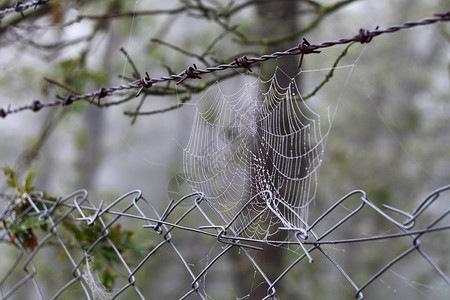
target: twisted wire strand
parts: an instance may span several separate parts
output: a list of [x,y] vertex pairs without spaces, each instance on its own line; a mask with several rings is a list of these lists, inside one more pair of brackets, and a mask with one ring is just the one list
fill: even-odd
[[[317,253],[341,273],[343,277],[354,290],[356,299],[363,299],[363,291],[393,266],[412,253],[419,254],[450,287],[450,278],[431,258],[421,246],[421,237],[436,232],[450,230],[450,226],[440,222],[450,216],[450,209],[437,211],[430,208],[432,204],[443,199],[444,194],[448,197],[450,184],[431,192],[412,213],[385,205],[379,207],[370,201],[364,191],[356,190],[349,193],[330,206],[305,229],[295,228],[281,228],[293,233],[293,238],[284,240],[266,240],[249,238],[241,231],[234,230],[236,218],[228,219],[200,193],[189,194],[176,201],[171,201],[161,213],[137,190],[125,194],[104,207],[104,200],[97,205],[88,198],[88,191],[81,190],[55,200],[46,199],[44,193],[34,192],[29,195],[0,194],[0,239],[1,243],[8,243],[18,251],[17,258],[0,277],[0,299],[13,297],[20,288],[32,284],[34,293],[44,299],[36,274],[45,262],[35,263],[51,242],[62,249],[72,270],[72,279],[61,287],[52,298],[56,298],[78,284],[87,298],[91,299],[92,287],[84,281],[83,262],[88,260],[100,242],[106,242],[117,257],[118,264],[122,267],[127,277],[123,286],[112,292],[114,299],[127,290],[133,290],[139,298],[146,299],[139,287],[135,276],[151,258],[156,260],[161,252],[169,252],[177,258],[172,261],[179,264],[190,284],[186,286],[182,300],[193,294],[202,299],[208,299],[204,286],[204,280],[207,273],[212,271],[219,260],[237,248],[254,268],[268,287],[266,299],[275,298],[277,293],[276,287],[288,273],[306,259],[312,262],[311,252]],[[305,39],[296,47],[255,58],[240,58],[231,63],[199,70],[195,65],[178,74],[152,79],[147,73],[144,78],[120,86],[105,88],[81,95],[72,95],[54,102],[42,103],[35,101],[30,105],[10,110],[0,110],[1,117],[24,110],[38,111],[44,107],[59,105],[69,105],[75,101],[83,99],[100,100],[120,90],[139,89],[137,96],[146,88],[151,88],[154,83],[177,80],[180,85],[184,80],[199,78],[199,75],[232,68],[244,68],[250,71],[252,64],[287,55],[300,55],[299,67],[304,55],[315,53],[320,49],[353,42],[368,43],[376,36],[412,27],[450,20],[450,12],[434,17],[383,29],[370,31],[361,29],[355,37],[317,44],[311,44]],[[394,241],[399,238],[409,239],[410,247],[400,252],[388,262],[383,264],[365,281],[352,278],[338,262],[327,251],[326,245],[365,243],[384,240]],[[119,246],[111,236],[111,228],[123,220],[145,223],[142,227],[149,235],[159,237],[159,241],[137,265],[132,265],[125,260]],[[398,231],[389,231],[385,234],[351,238],[333,238],[332,234],[338,232],[342,225],[365,213],[364,209],[369,209]],[[257,262],[253,251],[263,250],[260,245],[297,246],[301,249],[298,256],[274,278],[267,276],[263,264]],[[214,243],[222,245],[220,253],[212,255],[207,264],[199,264],[194,267],[188,253],[184,252],[173,237],[188,232],[214,239]],[[74,255],[71,247],[58,231],[64,219],[73,218],[73,222],[84,223],[88,226],[98,224],[101,229],[99,236],[89,244],[84,255]],[[49,227],[45,235],[40,236],[33,251],[29,250],[20,236],[16,236],[14,230],[31,216],[48,223]],[[354,197],[359,198],[359,205],[337,220],[332,217],[340,206]],[[203,226],[195,226],[183,223],[194,215]],[[423,226],[417,224],[423,214],[434,216]],[[10,279],[17,280],[14,285],[6,284]],[[25,203],[27,208],[22,211],[20,206]],[[325,223],[327,229],[319,233]],[[245,213],[243,208],[238,214]]]
[[[40,109],[61,105],[66,106],[83,99],[90,99],[91,104],[96,99],[100,103],[101,99],[109,96],[118,91],[133,89],[139,89],[137,96],[139,96],[144,88],[151,88],[153,84],[177,80],[178,85],[189,79],[201,78],[199,75],[222,71],[228,69],[244,68],[251,71],[250,66],[253,64],[258,63],[288,55],[300,55],[299,68],[301,65],[304,55],[315,53],[319,53],[318,49],[322,49],[354,42],[365,43],[369,43],[373,38],[383,34],[391,33],[418,26],[428,25],[440,22],[445,22],[450,21],[450,10],[442,14],[436,14],[432,17],[419,20],[406,22],[401,25],[396,25],[383,29],[367,30],[361,28],[356,36],[349,38],[344,38],[334,41],[328,41],[317,44],[311,44],[305,39],[298,45],[284,51],[280,51],[252,58],[243,57],[235,60],[231,63],[218,65],[214,67],[208,67],[204,69],[197,68],[195,65],[187,68],[182,73],[155,78],[151,78],[146,72],[146,77],[122,85],[99,89],[99,90],[78,95],[69,95],[63,99],[59,99],[55,101],[43,103],[38,100],[33,101],[31,104],[13,108],[9,106],[6,108],[0,108],[0,117],[5,118],[7,115],[17,113],[26,110],[30,110],[36,112],[42,110]],[[30,3],[39,2],[40,1],[34,1]]]
[[24,3],[21,1],[17,1],[15,6],[14,7],[10,7],[2,10],[0,10],[0,16],[4,15],[8,13],[17,12],[23,15],[23,11],[33,7],[35,8],[41,5],[45,4],[51,0],[35,0],[30,2]]

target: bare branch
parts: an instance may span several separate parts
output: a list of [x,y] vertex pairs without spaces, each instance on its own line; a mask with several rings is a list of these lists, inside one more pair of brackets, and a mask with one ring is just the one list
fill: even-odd
[[[9,107],[5,110],[4,108],[0,108],[0,117],[5,117],[9,114],[15,113],[26,110],[38,111],[43,108],[59,105],[68,105],[81,99],[98,98],[99,103],[101,99],[112,95],[118,91],[133,89],[142,89],[146,85],[152,85],[156,83],[166,82],[176,80],[180,83],[188,78],[198,78],[198,75],[211,73],[228,69],[233,69],[245,67],[240,65],[236,60],[233,62],[203,69],[189,67],[184,71],[180,73],[147,80],[144,78],[125,84],[118,86],[114,86],[107,88],[102,88],[97,91],[78,95],[70,95],[64,100],[58,100],[53,102],[41,103],[36,99],[32,104],[13,109]],[[358,34],[350,38],[344,38],[334,41],[328,41],[317,44],[311,44],[303,42],[299,45],[283,51],[277,52],[267,55],[263,55],[259,57],[249,58],[246,61],[247,66],[268,60],[290,55],[303,55],[311,53],[316,53],[318,49],[333,47],[334,46],[348,44],[353,42],[366,43],[370,42],[375,37],[384,34],[391,33],[417,26],[422,26],[442,22],[450,21],[450,11],[442,14],[438,14],[433,17],[424,19],[417,21],[407,22],[401,25],[392,26],[382,30],[377,29],[372,31],[360,29]]]

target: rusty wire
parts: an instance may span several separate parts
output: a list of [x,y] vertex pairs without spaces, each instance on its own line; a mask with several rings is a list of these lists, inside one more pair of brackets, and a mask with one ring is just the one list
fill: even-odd
[[[161,212],[137,190],[131,191],[104,207],[104,200],[97,204],[90,200],[87,191],[81,190],[55,200],[46,198],[43,193],[35,192],[25,196],[13,194],[0,194],[0,198],[6,206],[0,213],[0,224],[4,224],[0,232],[0,242],[8,242],[16,254],[16,260],[7,264],[7,270],[2,270],[0,280],[0,299],[12,298],[25,288],[28,295],[44,298],[38,273],[45,272],[45,257],[43,253],[54,247],[60,248],[66,258],[57,262],[50,262],[53,269],[59,264],[69,266],[72,270],[72,278],[58,286],[52,298],[67,297],[77,287],[88,300],[92,297],[94,292],[84,276],[83,266],[92,254],[101,247],[100,242],[106,243],[114,252],[126,279],[110,293],[111,298],[115,298],[127,291],[127,295],[142,299],[147,298],[142,289],[148,283],[138,281],[137,276],[150,265],[149,261],[160,259],[160,255],[172,253],[171,263],[178,265],[180,277],[191,282],[180,291],[179,298],[184,299],[193,294],[202,299],[209,299],[204,284],[205,278],[217,263],[237,249],[260,276],[267,287],[266,299],[276,299],[278,285],[294,268],[301,268],[301,262],[307,258],[312,263],[311,254],[327,262],[330,270],[337,269],[347,283],[354,291],[355,299],[363,299],[363,291],[397,263],[413,253],[422,257],[433,273],[450,287],[449,277],[439,265],[425,252],[426,244],[421,244],[421,239],[426,235],[440,231],[448,231],[450,226],[442,221],[449,217],[450,209],[438,210],[429,208],[438,203],[447,203],[450,195],[450,184],[434,190],[422,201],[412,213],[385,205],[379,207],[370,201],[363,190],[354,190],[337,201],[316,218],[306,229],[289,228],[290,238],[283,240],[252,239],[244,236],[244,230],[235,231],[235,218],[228,220],[200,193],[189,194],[176,201],[172,201]],[[406,238],[410,245],[407,249],[400,247],[388,262],[379,264],[367,280],[352,277],[346,270],[351,264],[342,265],[327,251],[326,244],[374,244],[380,240],[392,241],[390,245],[395,250],[395,239]],[[158,241],[135,265],[128,262],[110,232],[112,227],[127,221],[142,225],[133,227],[146,236],[145,240]],[[257,262],[256,256],[262,249],[263,244],[275,247],[282,252],[284,247],[301,246],[295,258],[274,278],[269,278],[263,264]],[[349,223],[357,231],[358,223],[351,224],[358,216],[375,214],[390,225],[391,230],[381,235],[346,238],[333,238],[333,234]],[[222,246],[220,252],[211,257],[206,265],[193,262],[185,245],[176,242],[176,237],[188,232],[201,236],[213,245],[218,243]],[[96,239],[84,245],[84,255],[75,255],[74,246],[63,235],[62,222],[68,219],[73,223],[85,223],[88,227],[96,224],[102,228]],[[25,246],[25,241],[13,229],[24,225],[31,216],[48,224],[47,234],[40,237],[32,251]],[[336,221],[330,222],[337,211],[356,199],[356,204]],[[198,220],[199,226],[191,226],[188,219]],[[19,207],[25,203],[27,207],[18,215]],[[5,284],[10,280],[15,280],[14,285]],[[240,213],[246,211],[244,206]]]
[[354,42],[363,43],[367,43],[371,42],[373,38],[383,34],[391,33],[418,26],[422,26],[436,23],[450,21],[450,10],[445,13],[439,14],[435,14],[434,17],[426,18],[416,21],[411,21],[398,25],[388,27],[384,29],[367,30],[361,28],[357,34],[350,38],[344,38],[334,41],[328,41],[317,44],[312,44],[305,39],[298,45],[284,51],[280,51],[258,57],[250,58],[245,57],[239,58],[228,64],[221,64],[214,67],[208,67],[204,69],[198,68],[195,65],[187,68],[181,73],[167,76],[152,78],[146,72],[146,77],[122,85],[103,88],[96,91],[77,95],[70,95],[52,102],[43,103],[38,100],[34,100],[31,104],[13,108],[9,106],[6,108],[0,108],[0,117],[4,118],[8,115],[26,110],[30,110],[36,112],[44,108],[62,105],[63,106],[69,105],[76,101],[87,99],[92,103],[95,98],[99,102],[104,98],[113,94],[118,91],[133,89],[138,89],[136,96],[140,95],[144,88],[152,88],[153,84],[176,80],[178,85],[189,79],[200,79],[199,75],[204,74],[231,69],[243,68],[251,71],[250,66],[253,64],[263,62],[268,60],[290,55],[300,55],[299,67],[301,67],[304,55],[315,53],[319,53],[318,49],[322,49]]
[[[177,265],[181,277],[191,283],[184,286],[178,298],[185,299],[192,295],[202,299],[209,299],[204,284],[208,272],[212,273],[215,266],[237,249],[255,272],[259,274],[267,288],[266,299],[276,299],[278,285],[305,261],[313,262],[313,255],[325,261],[330,269],[338,270],[345,282],[354,291],[355,299],[363,299],[363,292],[395,265],[410,256],[417,255],[424,260],[431,271],[446,284],[450,286],[449,274],[427,252],[424,237],[436,232],[447,232],[450,228],[443,220],[448,220],[450,213],[448,206],[443,210],[432,209],[434,204],[447,203],[450,196],[450,184],[431,191],[410,214],[407,210],[384,205],[378,206],[369,200],[369,196],[362,190],[354,190],[335,202],[305,228],[282,228],[290,233],[289,238],[282,240],[274,240],[249,238],[244,231],[237,231],[234,223],[237,218],[228,219],[209,201],[200,193],[193,193],[171,202],[163,209],[157,209],[155,204],[145,198],[140,190],[131,191],[105,206],[105,201],[95,202],[90,199],[87,191],[82,190],[54,199],[47,198],[44,193],[34,192],[28,195],[11,194],[0,194],[0,243],[12,248],[16,257],[13,262],[6,262],[6,270],[0,270],[0,299],[14,299],[22,290],[38,298],[62,298],[70,295],[75,287],[88,299],[95,298],[92,288],[85,280],[83,267],[91,255],[100,248],[100,242],[106,242],[114,252],[120,268],[126,275],[126,279],[112,291],[111,298],[117,298],[127,293],[142,299],[147,298],[142,288],[147,283],[139,281],[138,275],[145,272],[152,260],[158,260],[160,255],[170,253],[173,264]],[[81,95],[72,95],[54,102],[45,103],[35,100],[32,104],[14,109],[0,110],[0,117],[24,110],[38,111],[46,107],[58,105],[69,105],[78,100],[85,99],[98,102],[120,90],[138,89],[137,96],[145,89],[150,88],[156,83],[175,80],[180,84],[185,80],[198,78],[203,74],[233,68],[243,68],[251,71],[252,64],[287,55],[300,55],[299,68],[305,54],[318,53],[318,49],[354,42],[367,43],[379,35],[421,25],[450,20],[450,12],[431,18],[373,31],[362,29],[352,38],[318,44],[310,44],[306,39],[299,45],[285,51],[254,58],[242,57],[229,64],[199,70],[195,64],[179,74],[158,78],[151,78],[147,72],[144,78],[116,87],[102,88],[94,92]],[[378,264],[376,271],[364,280],[351,276],[347,269],[348,265],[342,265],[327,250],[326,245],[358,244],[374,244],[379,240],[392,241],[390,245],[395,249],[397,239],[407,239],[409,246],[401,249],[386,262]],[[116,225],[130,221],[141,226],[135,228],[151,240],[159,241],[134,265],[129,263],[111,235],[110,229]],[[289,247],[298,247],[297,256],[273,278],[267,275],[270,271],[255,259],[255,253],[262,251],[263,246],[278,247],[277,252]],[[188,231],[211,242],[220,245],[221,251],[211,257],[206,265],[192,261],[183,244],[176,241],[176,237],[185,235]],[[84,255],[75,254],[73,243],[63,238],[63,220],[90,226],[99,225],[102,229],[96,240],[84,245]],[[344,225],[350,224],[356,230],[359,224],[352,224],[360,216],[373,217],[374,214],[390,226],[391,231],[379,235],[340,237],[335,237]],[[53,269],[56,263],[72,269],[71,279],[56,287],[56,292],[48,297],[44,289],[47,285],[38,278],[50,265]],[[17,229],[26,224],[30,217],[35,218],[49,226],[44,235],[39,236],[33,249],[28,248],[22,237],[17,235]],[[45,262],[47,250],[56,247],[64,254],[65,260]],[[343,207],[347,208],[346,214],[337,219],[332,218]],[[356,199],[358,204],[349,210],[346,204]],[[200,225],[194,227],[187,219],[196,219]],[[238,213],[243,215],[249,200]]]

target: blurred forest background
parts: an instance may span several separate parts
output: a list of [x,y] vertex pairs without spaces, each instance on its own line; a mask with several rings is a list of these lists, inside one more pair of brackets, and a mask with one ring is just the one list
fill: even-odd
[[[450,7],[447,0],[385,0],[225,1],[203,0],[133,1],[113,0],[109,1],[55,0],[20,12],[3,14],[0,24],[0,107],[6,109],[28,104],[37,99],[45,103],[72,94],[79,94],[121,84],[144,77],[147,71],[151,78],[178,74],[194,63],[200,68],[231,62],[239,56],[254,57],[294,47],[305,37],[312,44],[356,35],[360,28],[370,29],[381,28],[446,12]],[[311,221],[345,194],[355,189],[365,190],[371,201],[412,211],[429,192],[450,183],[450,105],[449,79],[450,71],[450,26],[446,22],[379,36],[369,43],[353,45],[338,64],[343,66],[310,101],[313,107],[337,106],[320,173],[317,197],[310,210]],[[183,149],[188,141],[192,123],[192,103],[202,95],[209,86],[217,81],[226,91],[242,85],[242,74],[245,70],[232,70],[205,75],[177,86],[175,82],[156,84],[135,97],[138,89],[124,91],[97,101],[79,101],[67,107],[57,106],[36,112],[25,111],[0,118],[0,166],[12,167],[22,181],[30,171],[35,173],[34,188],[56,196],[66,195],[77,189],[86,189],[93,201],[108,203],[130,190],[139,189],[162,212],[171,198],[179,197],[177,179],[182,170]],[[368,299],[387,297],[391,299],[443,299],[448,290],[431,271],[409,259],[394,273],[367,288]],[[349,299],[354,291],[327,272],[327,265],[303,264],[282,281],[280,299]],[[172,283],[176,270],[162,254],[159,260],[152,260],[142,287],[152,299],[179,299],[183,282]],[[258,278],[246,286],[230,275],[241,266],[230,262],[208,278],[211,299],[247,299],[251,291],[253,299],[257,299]],[[301,90],[306,94],[314,89],[332,66],[347,46],[338,46],[305,56],[301,70],[314,70],[298,77]],[[330,247],[358,277],[364,278],[383,256],[355,244],[350,247]],[[297,74],[298,57],[286,57],[250,66],[255,72],[268,79],[276,66],[291,76]],[[431,251],[436,254],[447,273],[450,267],[448,235],[436,234]],[[8,245],[0,244],[0,270],[8,266]],[[49,270],[45,270],[47,287],[60,280]],[[383,224],[363,219],[360,225],[383,229]],[[17,1],[1,1],[0,10],[15,6]],[[434,210],[448,210],[448,195]],[[2,192],[8,191],[6,175],[0,174]],[[279,273],[277,266],[283,258],[277,257],[270,268]],[[200,249],[203,241],[195,241],[192,251]],[[147,236],[137,234],[137,238],[145,240]],[[407,278],[418,272],[414,280]],[[390,248],[387,242],[381,249]],[[367,234],[376,234],[367,228]]]

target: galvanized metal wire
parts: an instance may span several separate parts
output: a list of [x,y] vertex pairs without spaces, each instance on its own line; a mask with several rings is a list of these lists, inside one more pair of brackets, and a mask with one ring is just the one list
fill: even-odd
[[[250,277],[259,277],[258,285],[264,285],[267,290],[263,299],[277,299],[278,289],[290,274],[304,267],[304,263],[323,262],[330,271],[337,271],[347,286],[352,289],[355,299],[363,299],[365,291],[402,261],[414,256],[414,262],[420,259],[430,271],[433,277],[450,288],[449,272],[444,259],[437,259],[428,249],[429,237],[436,233],[443,233],[442,246],[449,242],[450,184],[430,192],[413,210],[372,203],[364,190],[353,190],[335,202],[302,228],[281,227],[277,230],[287,232],[282,239],[252,238],[246,232],[252,225],[273,212],[267,207],[251,218],[247,227],[236,226],[236,221],[254,198],[242,204],[235,217],[228,218],[201,193],[193,193],[169,202],[165,207],[147,199],[140,190],[131,191],[111,201],[93,201],[86,190],[76,191],[66,196],[54,198],[43,192],[25,193],[18,191],[0,194],[0,299],[16,299],[25,294],[38,299],[65,299],[70,297],[93,299],[130,297],[142,299],[153,297],[145,291],[146,279],[141,276],[158,270],[151,270],[160,263],[161,257],[170,257],[161,268],[175,268],[179,285],[179,299],[209,299],[207,279],[220,263],[238,253],[251,268]],[[102,89],[81,95],[72,95],[64,99],[46,103],[36,101],[32,104],[14,109],[0,109],[0,117],[25,110],[39,111],[43,107],[69,104],[82,99],[100,100],[120,90],[138,89],[138,94],[156,83],[175,80],[180,84],[186,79],[197,78],[202,74],[233,68],[251,68],[252,64],[286,55],[301,55],[299,66],[305,54],[317,53],[318,49],[354,42],[367,43],[378,35],[417,26],[450,20],[450,12],[433,17],[373,31],[362,30],[355,37],[312,45],[306,40],[296,47],[255,58],[240,58],[231,63],[204,69],[190,67],[178,75],[156,78],[146,77],[124,85]],[[372,245],[385,240],[394,254],[374,263],[365,278],[355,276],[351,271],[352,257],[344,264],[329,249],[330,245]],[[94,275],[97,254],[107,250],[108,259],[120,276],[110,291],[104,291]],[[130,258],[116,234],[119,227],[130,223],[143,244],[151,244],[134,257]],[[271,247],[276,251],[289,251],[291,260],[274,275],[257,256]],[[366,220],[377,219],[386,229],[380,233],[366,234],[358,228],[360,219]],[[201,239],[210,250],[206,262],[197,261],[192,256],[192,248]],[[74,240],[66,233],[71,226],[77,230],[81,228],[94,233],[94,239]],[[49,273],[62,274],[50,288],[44,277]],[[179,238],[192,237],[187,244]],[[55,252],[60,258],[55,260]]]
[[[29,195],[1,194],[3,209],[0,216],[2,227],[0,231],[0,242],[12,247],[15,256],[0,273],[0,299],[11,299],[23,289],[37,299],[56,298],[65,299],[77,288],[86,299],[96,298],[92,289],[87,281],[83,267],[96,250],[105,245],[112,250],[121,272],[125,274],[126,280],[110,294],[111,298],[118,298],[126,291],[135,298],[145,299],[152,296],[143,294],[136,276],[150,266],[152,260],[158,260],[162,253],[171,253],[171,262],[179,268],[178,274],[188,280],[180,299],[193,295],[201,299],[209,299],[203,286],[208,272],[212,272],[216,264],[237,249],[263,280],[267,287],[266,299],[275,299],[277,295],[277,286],[293,269],[302,267],[301,262],[306,260],[313,261],[312,256],[327,262],[330,270],[336,269],[354,291],[355,299],[363,299],[363,291],[396,264],[414,253],[424,260],[434,275],[450,286],[449,276],[427,252],[422,239],[433,232],[446,232],[448,238],[450,208],[437,210],[430,209],[439,202],[448,203],[450,196],[450,184],[433,191],[411,213],[401,209],[383,205],[380,207],[371,202],[363,190],[354,190],[337,201],[312,222],[306,229],[289,228],[289,238],[282,240],[272,240],[244,238],[243,231],[238,232],[233,228],[235,219],[227,220],[202,194],[194,193],[169,203],[165,209],[159,210],[138,190],[131,191],[105,206],[103,201],[96,203],[89,199],[87,190],[79,190],[59,199],[49,199],[42,193],[36,192]],[[377,266],[377,271],[364,281],[353,278],[339,262],[327,250],[326,245],[374,243],[380,240],[389,240],[391,247],[395,248],[396,240],[401,238],[409,239],[409,247],[400,251],[387,262]],[[157,241],[136,265],[129,263],[110,234],[112,227],[131,221],[136,231],[141,231],[148,240]],[[274,278],[269,278],[263,264],[255,259],[255,253],[262,251],[262,245],[274,246],[281,252],[283,248],[297,246],[300,250],[295,259]],[[332,238],[346,224],[357,227],[352,220],[358,217],[373,214],[381,218],[393,231],[380,235],[360,237]],[[221,251],[210,257],[207,264],[192,262],[183,246],[177,244],[176,237],[190,232],[199,239],[207,239],[212,245],[219,243]],[[89,226],[101,226],[96,240],[84,245],[84,254],[74,254],[74,245],[64,238],[62,222],[68,221]],[[71,279],[61,285],[53,295],[46,295],[43,290],[44,284],[37,276],[47,268],[56,269],[63,265],[71,269]],[[31,216],[48,225],[45,235],[40,236],[32,250],[14,228],[24,226]],[[44,253],[51,253],[55,247],[63,254],[64,260],[42,262]],[[333,222],[332,214],[347,206],[345,215]],[[189,225],[189,219],[197,219],[198,226]],[[347,203],[356,200],[354,208],[349,209]]]

